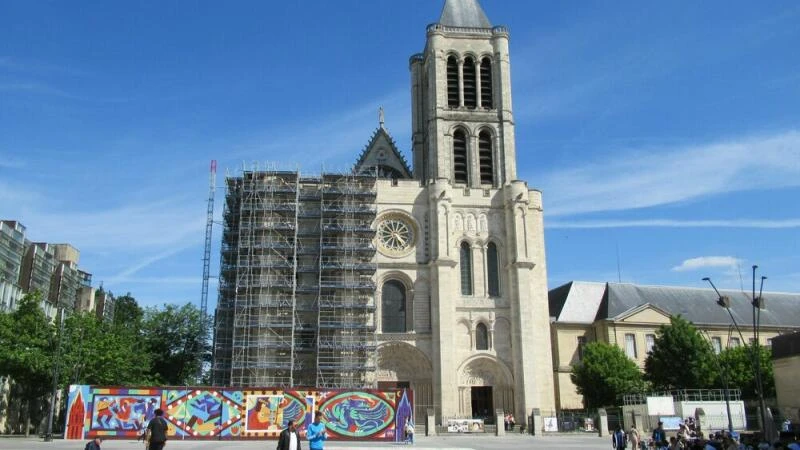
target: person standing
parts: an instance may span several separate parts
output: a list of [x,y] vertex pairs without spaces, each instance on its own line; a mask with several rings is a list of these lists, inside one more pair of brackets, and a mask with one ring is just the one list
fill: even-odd
[[97,437],[87,443],[84,449],[85,450],[101,450],[101,448],[102,438],[98,437]]
[[167,440],[168,423],[163,417],[163,410],[159,408],[155,410],[155,416],[149,423],[147,427],[148,441],[148,450],[163,450],[165,444]]
[[282,431],[280,435],[277,447],[277,450],[301,450],[300,439],[294,423],[294,420],[290,420],[287,424],[287,428]]
[[327,434],[325,425],[321,423],[322,413],[323,412],[317,411],[314,416],[314,423],[307,425],[307,438],[309,442],[309,446],[311,450],[324,450],[324,442],[327,438]]

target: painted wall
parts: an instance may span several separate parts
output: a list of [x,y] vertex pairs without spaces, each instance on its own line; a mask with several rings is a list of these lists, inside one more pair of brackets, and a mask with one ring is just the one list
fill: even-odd
[[391,390],[339,390],[254,388],[130,388],[71,385],[67,406],[66,439],[87,439],[97,437],[109,439],[134,439],[141,434],[157,408],[161,408],[169,424],[169,439],[276,439],[289,420],[294,420],[300,430],[301,437],[305,437],[305,428],[313,419],[314,411],[321,411],[331,440],[375,440],[397,442],[402,440],[403,425],[408,417],[413,417],[413,391],[405,389]]

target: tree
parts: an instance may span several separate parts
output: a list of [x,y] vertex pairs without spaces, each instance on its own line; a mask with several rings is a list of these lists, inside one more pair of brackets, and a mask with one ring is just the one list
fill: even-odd
[[715,356],[711,346],[691,323],[680,316],[672,316],[669,325],[662,325],[657,332],[653,348],[645,361],[645,378],[652,383],[654,388],[661,390],[686,389],[700,389],[714,387],[717,371],[714,360]]
[[66,319],[63,341],[61,379],[62,384],[128,385],[149,384],[152,380],[149,374],[150,364],[150,355],[142,349],[140,339],[123,328],[119,328],[105,321],[100,320],[92,313],[76,313]]
[[[728,379],[728,386],[732,388],[739,388],[742,393],[742,397],[746,399],[757,399],[756,389],[755,372],[753,364],[753,346],[742,346],[724,350],[718,355],[720,363],[720,369]],[[773,368],[771,358],[771,349],[759,345],[759,352],[761,368],[763,389],[765,398],[771,398],[776,395]],[[723,386],[722,372],[718,376],[718,386]]]
[[197,383],[204,362],[210,358],[209,330],[211,322],[197,306],[188,303],[180,307],[168,304],[163,309],[153,308],[146,308],[142,325],[142,348],[151,355],[153,375],[166,385],[189,385]]
[[53,380],[53,362],[54,352],[57,341],[56,327],[45,314],[40,305],[41,297],[39,291],[25,295],[18,303],[17,309],[13,312],[0,314],[0,372],[12,379],[26,405],[25,411],[26,435],[30,428],[31,416],[31,402],[38,400],[50,392]]
[[113,323],[115,327],[125,330],[134,335],[139,334],[144,316],[144,312],[134,297],[128,292],[125,296],[117,297],[114,301],[114,308]]
[[591,342],[584,347],[582,359],[572,367],[571,380],[576,385],[578,393],[583,395],[584,407],[593,408],[616,405],[618,396],[631,393],[645,392],[645,385],[640,370],[634,362],[626,356],[620,348],[614,345],[601,342]]

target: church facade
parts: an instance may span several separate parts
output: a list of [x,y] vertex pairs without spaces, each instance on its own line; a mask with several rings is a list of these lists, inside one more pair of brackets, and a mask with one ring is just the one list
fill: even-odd
[[[349,374],[331,387],[363,386],[379,388],[409,387],[414,390],[417,416],[433,407],[438,418],[491,416],[499,408],[524,418],[534,408],[553,412],[555,404],[541,193],[517,178],[508,30],[491,24],[477,0],[446,0],[440,19],[428,27],[424,51],[410,58],[412,109],[412,165],[407,164],[382,122],[355,166],[354,174],[378,173],[373,182],[357,181],[359,206],[350,212],[362,215],[349,222],[356,233],[366,223],[369,229],[359,237],[330,235],[337,243],[370,246],[374,252],[354,256],[341,249],[348,263],[331,266],[338,256],[326,256],[328,197],[354,191],[327,184],[325,174],[319,181],[285,178],[301,191],[273,190],[270,198],[286,194],[285,210],[295,198],[294,226],[309,230],[310,222],[319,221],[320,258],[303,256],[302,233],[291,233],[291,212],[275,212],[286,224],[284,255],[295,252],[280,272],[260,272],[235,266],[230,274],[222,273],[215,334],[215,384],[322,384],[324,372],[332,367]],[[269,336],[281,334],[293,344],[269,352],[252,327],[267,315],[280,316],[281,302],[262,299],[275,294],[276,285],[242,292],[241,281],[278,274],[291,282],[281,294],[283,308],[292,308],[284,328],[273,324]],[[254,260],[252,242],[280,236],[275,228],[245,237],[238,227],[259,222],[245,217],[253,209],[231,201],[230,180],[225,235],[223,242],[223,265],[227,249],[239,248],[229,261]],[[326,331],[322,310],[327,298],[332,309],[345,302],[350,310],[328,314],[347,330]],[[303,216],[302,195],[320,203],[321,216]],[[238,342],[251,342],[260,353],[237,359]],[[308,290],[307,307],[301,307],[305,274],[320,281]],[[333,288],[322,281],[338,273],[345,282]],[[338,352],[332,363],[321,362],[319,354]],[[309,194],[319,182],[321,200]],[[333,220],[342,231],[342,213]],[[338,196],[335,207],[349,204]],[[303,260],[312,268],[302,274]],[[265,376],[253,377],[242,375],[257,372]],[[250,319],[241,320],[246,307]]]

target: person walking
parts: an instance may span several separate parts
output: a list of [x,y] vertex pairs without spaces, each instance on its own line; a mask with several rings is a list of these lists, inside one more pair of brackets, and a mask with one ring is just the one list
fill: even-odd
[[168,425],[167,421],[163,417],[163,410],[159,408],[155,410],[155,416],[149,423],[147,427],[148,443],[147,450],[163,450],[165,444],[167,440]]
[[627,442],[626,441],[626,437],[621,425],[618,425],[615,431],[612,436],[612,445],[615,450],[625,450]]
[[628,437],[631,445],[632,450],[640,450],[639,446],[641,441],[639,432],[635,426],[636,425],[632,425],[630,429]]
[[85,450],[101,450],[101,448],[102,438],[98,437],[97,437],[87,443],[84,449]]
[[294,420],[290,420],[287,424],[287,426],[280,434],[278,443],[277,450],[301,450],[300,438],[295,426]]
[[307,425],[307,438],[309,442],[309,446],[311,450],[324,450],[324,442],[327,438],[327,434],[325,425],[321,423],[322,413],[323,412],[317,411],[314,416],[314,423]]
[[408,444],[414,444],[414,428],[410,418],[409,416],[406,420],[404,427],[405,438],[405,442]]
[[655,449],[663,448],[667,446],[666,434],[663,428],[663,422],[659,421],[657,428],[654,429],[652,433],[652,440],[654,444]]

